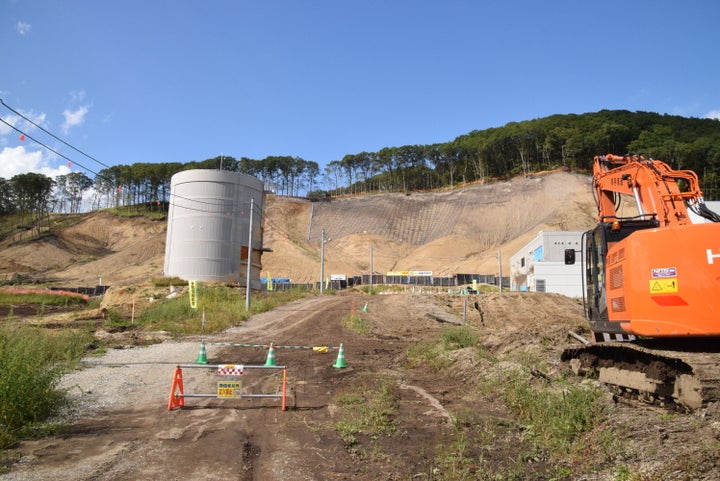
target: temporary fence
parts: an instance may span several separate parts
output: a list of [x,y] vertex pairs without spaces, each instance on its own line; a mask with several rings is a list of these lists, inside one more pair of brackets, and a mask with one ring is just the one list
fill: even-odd
[[[409,285],[443,287],[451,287],[469,284],[474,280],[481,283],[497,286],[501,284],[503,288],[510,288],[510,276],[504,276],[500,277],[492,274],[469,274],[460,273],[450,276],[411,276],[403,275],[367,274],[352,276],[348,276],[346,280],[334,280],[330,279],[324,282],[326,289],[341,290],[360,285]],[[321,282],[309,283],[278,283],[269,284],[265,283],[260,288],[264,290],[270,290],[269,285],[275,291],[283,291],[295,289],[306,290],[318,289]]]
[[[287,410],[287,366],[276,364],[275,349],[298,349],[326,353],[333,349],[338,351],[336,360],[332,367],[338,369],[348,368],[345,360],[343,343],[338,346],[315,346],[260,344],[215,342],[209,344],[219,346],[260,348],[268,348],[266,361],[264,365],[235,364],[208,364],[206,345],[204,339],[200,344],[200,350],[195,364],[177,364],[173,377],[168,403],[168,410],[185,407],[185,398],[206,398],[229,399],[258,398],[276,398],[281,399],[281,410]],[[183,368],[208,369],[215,369],[218,376],[242,376],[246,370],[259,369],[269,369],[282,370],[282,384],[280,393],[274,394],[265,394],[243,393],[242,388],[242,382],[236,379],[218,381],[216,393],[186,393],[184,389],[183,374]]]
[[[267,398],[281,399],[281,410],[285,411],[287,407],[287,366],[271,365],[254,365],[220,364],[215,365],[205,364],[178,364],[174,372],[168,403],[168,410],[185,407],[185,398],[213,398],[225,400],[232,399]],[[243,393],[242,381],[235,379],[244,374],[246,370],[282,370],[282,384],[279,393],[270,394],[254,393]],[[183,369],[214,369],[219,377],[233,377],[233,379],[217,380],[217,390],[213,393],[188,393],[184,392]]]

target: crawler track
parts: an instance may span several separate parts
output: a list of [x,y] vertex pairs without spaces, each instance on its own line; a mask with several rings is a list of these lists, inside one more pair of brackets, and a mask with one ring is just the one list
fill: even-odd
[[651,403],[668,404],[675,404],[690,410],[696,410],[711,402],[720,401],[720,346],[717,340],[703,342],[699,345],[669,347],[656,342],[652,344],[609,342],[598,343],[578,348],[568,348],[563,353],[561,359],[569,362],[577,374],[591,373],[604,383],[621,388],[621,392],[638,393],[640,398]]

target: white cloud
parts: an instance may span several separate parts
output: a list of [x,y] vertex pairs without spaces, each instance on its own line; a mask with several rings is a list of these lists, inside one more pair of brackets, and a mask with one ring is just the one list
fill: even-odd
[[0,136],[5,137],[11,134],[15,130],[10,126],[15,126],[19,117],[13,115],[9,115],[11,116],[1,117],[4,122],[0,122]]
[[42,163],[42,151],[27,151],[23,145],[17,147],[5,147],[0,153],[0,177],[8,179],[17,174],[24,173],[30,171],[37,171],[40,167]]
[[[34,125],[18,116],[13,114],[11,114],[1,118],[5,122],[0,122],[0,142],[3,146],[9,144],[8,139],[17,138],[22,134],[19,132],[12,127],[14,127],[23,132],[30,133],[37,129]],[[21,110],[17,110],[23,115],[36,124],[45,127],[46,121],[46,113],[41,113],[37,114],[33,112],[26,112]]]
[[705,117],[706,118],[716,119],[720,120],[720,109],[716,109],[716,110],[711,111],[706,114]]
[[50,166],[44,158],[41,150],[31,151],[26,149],[24,145],[16,147],[4,147],[0,152],[0,177],[8,179],[16,175],[31,172],[41,173],[53,178],[59,175],[63,175],[70,172],[70,168],[66,165],[62,165],[56,168]]
[[16,29],[17,33],[23,36],[29,34],[32,27],[32,25],[21,21],[16,22]]
[[65,120],[61,126],[61,129],[66,136],[70,129],[75,126],[80,125],[84,122],[85,115],[89,112],[89,106],[81,106],[75,110],[66,109],[63,113]]
[[70,96],[72,100],[72,101],[77,103],[82,102],[85,98],[86,94],[85,90],[78,90],[80,91],[76,91],[70,92]]

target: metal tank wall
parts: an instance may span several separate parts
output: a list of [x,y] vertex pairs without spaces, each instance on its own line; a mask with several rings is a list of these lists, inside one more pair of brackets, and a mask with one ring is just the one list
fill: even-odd
[[263,247],[262,216],[264,205],[264,191],[262,181],[252,176],[229,171],[197,169],[176,173],[171,179],[171,198],[169,211],[164,268],[164,274],[169,277],[176,276],[186,280],[231,282],[246,286],[247,262],[251,201],[253,201],[250,288],[260,289],[261,256]]

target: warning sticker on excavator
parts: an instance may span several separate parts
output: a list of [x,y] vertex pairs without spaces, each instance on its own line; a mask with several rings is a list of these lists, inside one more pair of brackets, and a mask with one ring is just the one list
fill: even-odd
[[666,279],[654,279],[649,282],[650,288],[650,293],[653,294],[678,293],[678,283],[676,278],[668,278]]

